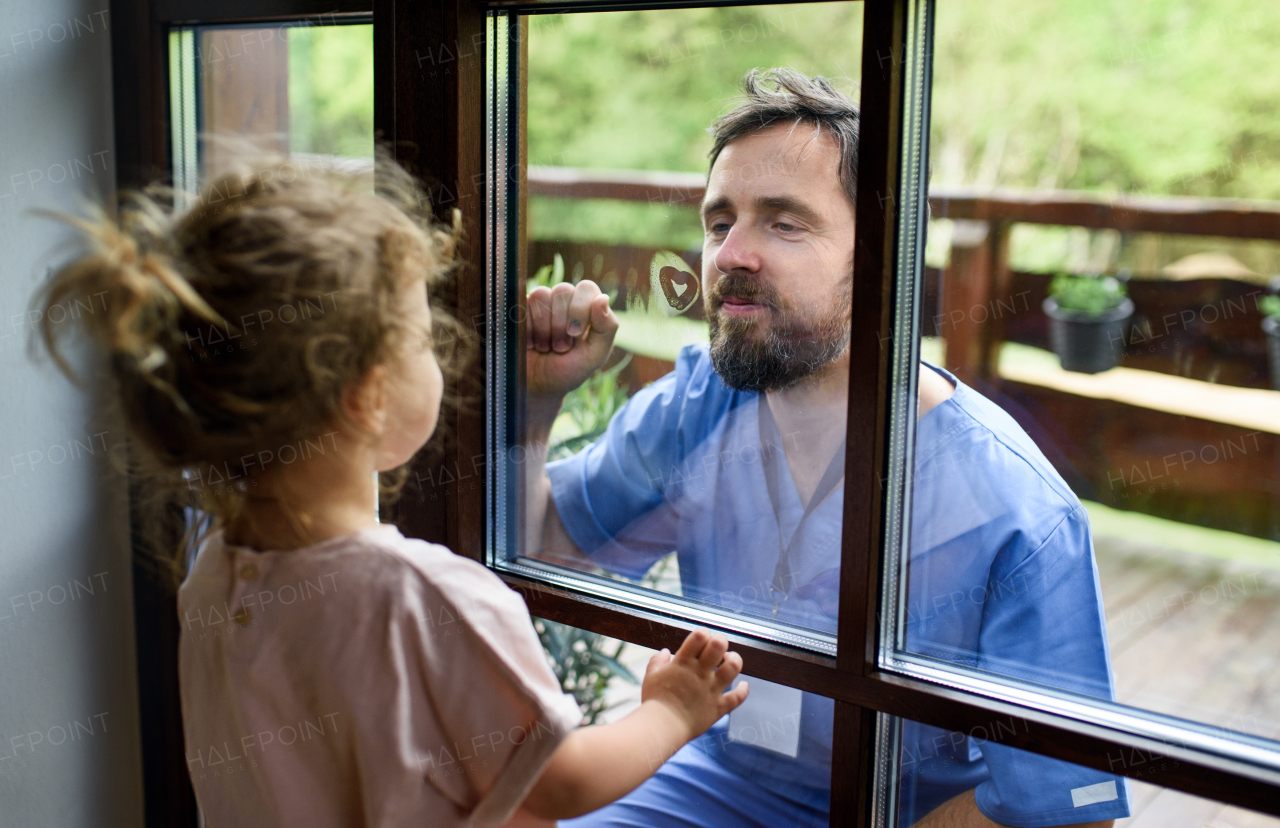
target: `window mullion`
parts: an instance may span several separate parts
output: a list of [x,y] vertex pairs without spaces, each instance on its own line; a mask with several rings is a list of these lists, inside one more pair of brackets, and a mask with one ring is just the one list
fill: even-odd
[[[850,388],[874,389],[872,393],[848,395],[844,513],[842,537],[837,659],[838,671],[860,679],[876,661],[877,630],[876,615],[884,520],[888,399],[889,349],[883,348],[881,332],[889,329],[892,289],[896,274],[897,219],[893,201],[884,199],[901,175],[900,117],[904,88],[901,56],[905,47],[908,0],[867,4],[864,13],[856,223],[850,354]],[[876,718],[870,709],[838,700],[834,719],[830,825],[834,828],[854,828],[875,823],[870,793],[876,783]]]

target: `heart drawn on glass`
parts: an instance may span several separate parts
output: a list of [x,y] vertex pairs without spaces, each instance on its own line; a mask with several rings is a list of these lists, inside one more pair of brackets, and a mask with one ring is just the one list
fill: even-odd
[[694,275],[688,272],[672,266],[663,266],[659,272],[659,282],[667,302],[677,313],[683,313],[689,309],[697,299],[699,291],[698,281]]

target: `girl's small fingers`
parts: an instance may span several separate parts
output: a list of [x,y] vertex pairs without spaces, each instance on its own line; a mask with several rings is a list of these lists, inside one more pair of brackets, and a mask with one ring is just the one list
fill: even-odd
[[664,649],[653,654],[649,660],[646,670],[648,672],[665,665],[670,662],[671,658],[670,650]]
[[749,690],[749,683],[744,681],[732,690],[723,694],[720,698],[718,711],[721,715],[725,715],[738,707],[745,701],[748,696]]
[[714,670],[720,665],[724,658],[729,646],[728,639],[722,634],[716,634],[711,636],[698,658],[701,665],[708,670]]
[[735,652],[727,652],[724,657],[723,661],[714,674],[714,685],[718,690],[722,690],[733,682],[741,672],[743,664],[741,656]]
[[687,660],[697,660],[711,636],[706,629],[695,629],[684,640],[675,655],[677,659],[683,658]]

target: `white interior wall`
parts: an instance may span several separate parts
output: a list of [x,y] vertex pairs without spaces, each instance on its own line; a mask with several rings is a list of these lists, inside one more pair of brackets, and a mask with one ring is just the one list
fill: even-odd
[[0,824],[7,826],[135,826],[143,819],[126,493],[122,479],[104,459],[105,450],[118,443],[119,429],[101,420],[95,395],[75,388],[45,360],[34,361],[27,355],[33,290],[70,235],[64,227],[30,214],[32,207],[76,212],[111,191],[115,173],[112,118],[109,17],[107,0],[0,0],[0,585]]

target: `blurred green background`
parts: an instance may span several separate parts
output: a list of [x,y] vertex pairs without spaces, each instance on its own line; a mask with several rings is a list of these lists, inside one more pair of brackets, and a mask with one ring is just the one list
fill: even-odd
[[[1206,196],[1272,199],[1280,195],[1280,107],[1275,104],[1270,59],[1280,41],[1280,5],[1230,0],[1056,0],[1034,4],[1005,0],[938,0],[935,32],[931,170],[934,186],[1006,187],[1152,196]],[[529,153],[534,165],[706,172],[709,121],[729,107],[747,68],[785,65],[843,80],[854,95],[860,71],[861,3],[805,5],[530,17],[529,28]],[[1038,270],[1136,267],[1144,244],[1147,260],[1162,263],[1207,247],[1226,250],[1260,273],[1280,269],[1274,244],[1127,237],[1122,244],[1104,232],[1023,226],[1014,236],[1014,266]],[[701,243],[695,211],[667,206],[534,198],[529,211],[533,238],[634,244],[685,249]],[[937,228],[929,260],[936,265],[945,262],[947,227]]]
[[1280,160],[1275,157],[1280,121],[1274,90],[1274,57],[1280,31],[1280,6],[1233,0],[1070,0],[1030,4],[999,0],[953,2],[938,0],[935,33],[935,92],[932,105],[933,179],[934,183],[1151,194],[1275,198],[1280,185]]
[[289,29],[289,74],[290,149],[292,153],[310,153],[358,158],[372,158],[374,145],[373,110],[373,34],[371,25],[342,25],[337,26],[297,27]]
[[[1150,196],[1280,197],[1280,105],[1275,101],[1273,56],[1280,43],[1280,5],[1231,0],[1048,0],[1034,5],[1008,0],[939,0],[936,12],[930,173],[933,185],[1057,189]],[[528,148],[533,165],[706,172],[709,121],[731,106],[741,76],[751,67],[787,66],[833,78],[856,97],[860,71],[862,3],[821,3],[779,6],[530,16],[528,22],[529,84]],[[372,33],[370,25],[295,29],[289,42],[293,151],[368,157],[372,154]],[[1141,259],[1159,264],[1200,249],[1225,250],[1261,274],[1280,271],[1275,244],[1162,238],[1158,241],[1062,228],[1022,226],[1014,235],[1014,266],[1037,270],[1137,267]],[[532,238],[659,246],[681,251],[701,244],[696,211],[669,205],[531,198],[530,225]],[[947,227],[934,230],[929,259],[935,265],[945,261]]]
[[[861,3],[824,3],[798,5],[536,16],[529,18],[529,98],[528,145],[531,165],[706,172],[711,140],[706,130],[712,118],[730,108],[742,76],[752,67],[787,66],[834,79],[849,94],[857,96],[863,9]],[[702,233],[695,209],[658,203],[651,205],[605,201],[575,202],[553,198],[531,198],[529,227],[533,238],[607,242],[684,249],[701,246]]]

